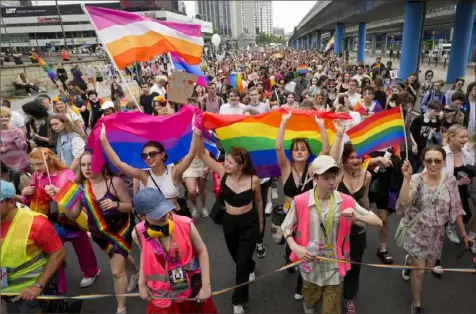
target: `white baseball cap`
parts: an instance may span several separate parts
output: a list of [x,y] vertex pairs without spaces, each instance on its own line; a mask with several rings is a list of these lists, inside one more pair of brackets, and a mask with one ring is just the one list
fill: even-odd
[[312,161],[312,162],[309,169],[309,174],[312,176],[316,175],[320,175],[324,173],[333,168],[341,169],[341,168],[336,162],[333,158],[327,155],[320,155]]
[[101,107],[101,110],[112,109],[110,108],[114,109],[115,107],[113,102],[111,101],[105,101]]

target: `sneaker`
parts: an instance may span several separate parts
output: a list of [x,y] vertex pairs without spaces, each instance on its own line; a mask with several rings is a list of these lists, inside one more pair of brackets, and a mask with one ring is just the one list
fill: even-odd
[[244,312],[243,306],[241,305],[233,305],[233,313],[236,314],[243,314]]
[[344,305],[346,312],[346,314],[356,314],[355,305],[355,300],[353,299],[345,299],[344,301]]
[[90,278],[83,277],[80,283],[80,288],[84,288],[89,286],[93,284],[98,276],[99,276],[101,272],[100,268],[97,273],[92,277],[88,277]]
[[303,306],[304,312],[306,314],[313,314],[314,312],[314,308],[307,308],[306,304],[304,303],[306,302],[303,302]]
[[254,281],[256,278],[255,272],[253,272],[249,274],[249,281]]
[[264,258],[266,255],[266,249],[263,243],[261,242],[256,244],[256,253],[258,258]]
[[[402,272],[402,278],[406,281],[410,280],[411,269],[403,269]],[[405,266],[410,266],[410,259],[409,255],[406,255],[405,258]]]
[[381,259],[382,263],[383,263],[388,265],[393,264],[393,258],[389,253],[387,250],[383,251],[380,251],[380,249],[377,249],[377,256]]
[[420,306],[418,307],[413,305],[413,302],[411,305],[411,314],[424,314],[423,308]]
[[303,296],[302,291],[300,291],[296,290],[294,294],[294,298],[297,302],[298,301],[303,299]]
[[134,291],[137,288],[138,284],[139,277],[139,273],[135,274],[130,277],[127,289],[127,292],[130,293]]
[[437,259],[435,265],[432,270],[432,271],[434,275],[438,276],[442,276],[444,272],[442,266],[441,267],[441,262],[438,258],[438,261]]
[[197,209],[193,208],[191,210],[190,208],[190,213],[192,217],[192,218],[196,218],[197,216]]
[[202,208],[201,215],[202,218],[208,217],[209,215],[209,213],[207,209],[206,208]]
[[118,308],[116,312],[118,314],[126,314],[127,312],[127,310],[125,306],[124,308],[120,309]]
[[265,210],[265,214],[267,215],[271,215],[273,210],[273,206],[272,202],[268,202],[266,205]]
[[277,188],[272,188],[272,199],[274,200],[278,199],[278,193]]
[[448,225],[445,228],[445,234],[448,239],[453,243],[456,244],[460,244],[460,240],[457,234],[456,233],[456,229],[455,231],[454,226]]

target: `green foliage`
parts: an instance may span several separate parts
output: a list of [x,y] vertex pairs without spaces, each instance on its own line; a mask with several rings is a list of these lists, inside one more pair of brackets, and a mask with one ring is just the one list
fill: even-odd
[[279,37],[272,35],[271,35],[264,33],[259,33],[258,35],[257,33],[255,40],[257,45],[263,44],[278,43],[285,44],[285,40],[282,39],[281,36]]

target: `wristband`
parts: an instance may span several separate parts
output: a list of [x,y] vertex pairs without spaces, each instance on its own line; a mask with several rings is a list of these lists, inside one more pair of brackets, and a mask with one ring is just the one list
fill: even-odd
[[285,242],[287,242],[288,238],[292,237],[292,234],[287,234],[289,235],[285,236]]
[[118,201],[116,201],[117,206],[116,209],[119,209],[120,205],[120,202]]
[[36,284],[32,285],[42,290],[45,288],[44,286],[38,283],[34,283]]

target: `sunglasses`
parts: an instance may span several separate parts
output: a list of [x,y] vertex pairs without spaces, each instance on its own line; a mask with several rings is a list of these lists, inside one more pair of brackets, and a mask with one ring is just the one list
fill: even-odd
[[435,165],[441,165],[443,161],[442,159],[426,159],[424,160],[426,164],[430,165],[434,164]]
[[456,112],[456,110],[450,109],[444,109],[443,111],[446,113],[452,113]]
[[151,159],[155,158],[158,154],[163,153],[161,152],[157,151],[153,151],[148,153],[143,153],[140,155],[143,160]]

